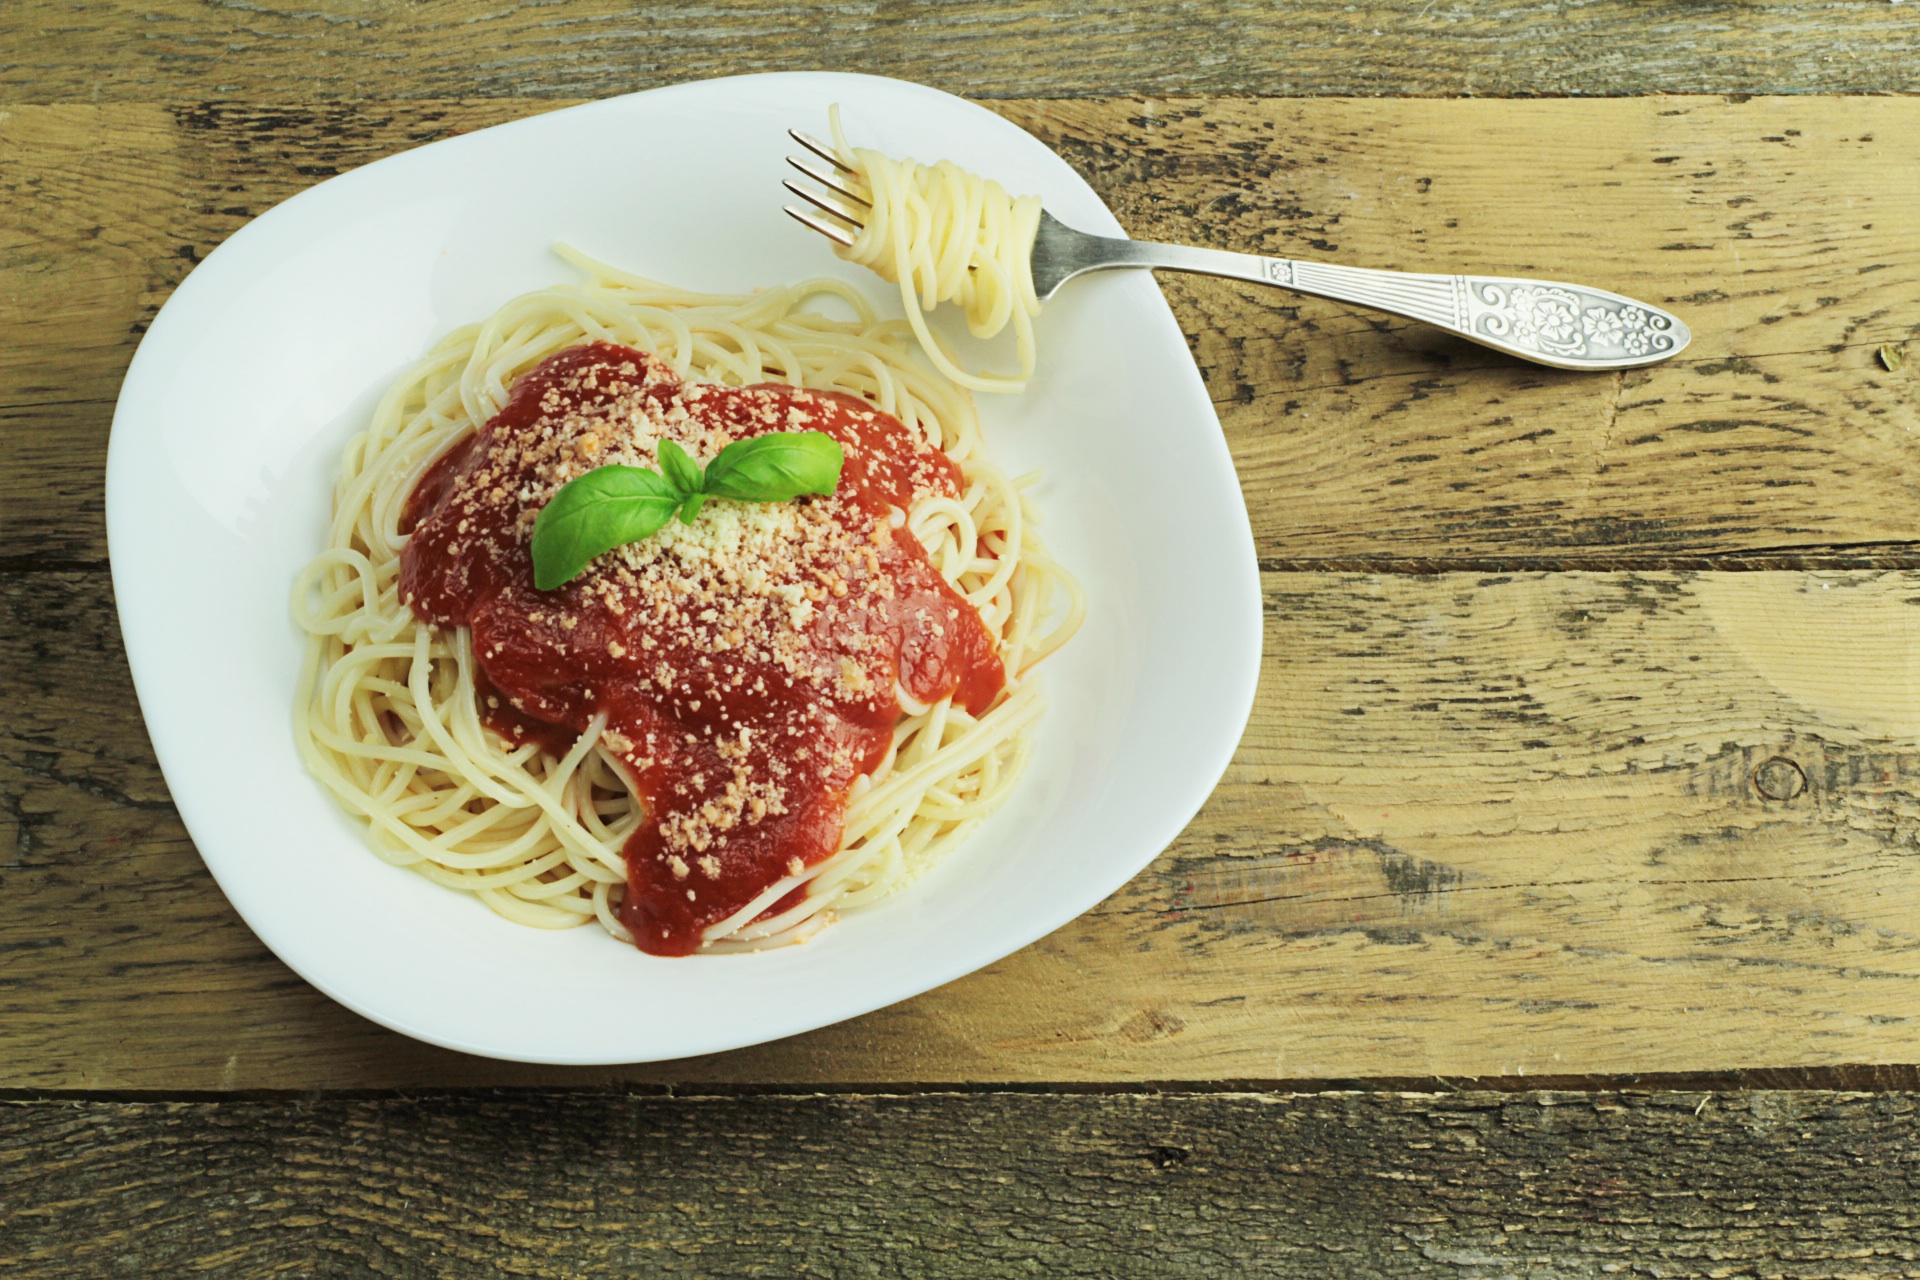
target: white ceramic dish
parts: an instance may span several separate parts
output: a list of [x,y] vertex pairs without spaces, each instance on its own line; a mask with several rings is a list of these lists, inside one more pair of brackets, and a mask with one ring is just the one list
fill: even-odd
[[339,451],[391,379],[442,334],[529,289],[572,277],[548,247],[557,239],[644,274],[694,288],[730,291],[827,272],[850,279],[897,315],[897,296],[779,212],[787,126],[821,130],[832,101],[862,144],[991,173],[1082,229],[1122,234],[1094,192],[1046,146],[983,108],[920,86],[858,75],[783,74],[688,84],[554,112],[420,148],[327,181],[264,214],[223,243],[173,294],[142,343],[121,391],[108,454],[107,509],[115,592],[141,704],[171,792],[211,872],[250,927],[294,970],[344,1005],[405,1034],[470,1053],[559,1064],[646,1061],[722,1050],[805,1031],[918,994],[1001,958],[1081,914],[1143,868],[1191,819],[1227,765],[1251,709],[1262,638],[1257,571],[1241,494],[1212,409],[1168,306],[1146,274],[1114,273],[1073,283],[1039,319],[1040,376],[1024,397],[982,397],[989,447],[1011,472],[1043,467],[1047,538],[1088,589],[1088,622],[1044,673],[1051,706],[1033,766],[1014,800],[950,860],[894,899],[844,919],[805,946],[745,956],[653,959],[589,927],[556,934],[508,924],[471,899],[384,864],[300,765],[288,721],[300,643],[286,606],[291,577],[319,546]]

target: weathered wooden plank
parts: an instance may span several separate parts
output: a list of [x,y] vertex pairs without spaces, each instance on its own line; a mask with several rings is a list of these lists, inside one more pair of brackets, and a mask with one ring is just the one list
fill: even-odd
[[1682,360],[1621,376],[1567,375],[1518,364],[1422,327],[1257,287],[1163,275],[1232,440],[1263,557],[1290,561],[1361,556],[1675,554],[1912,540],[1920,381],[1883,370],[1874,351],[1920,333],[1920,138],[1904,124],[1911,102],[1750,102],[1522,103],[1144,103],[1120,117],[1109,103],[1006,104],[1007,113],[1056,147],[1096,184],[1134,235],[1412,270],[1448,271],[1470,262],[1491,273],[1582,279],[1676,308],[1695,326],[1695,344]]
[[846,1025],[736,1054],[664,1065],[577,1072],[508,1066],[426,1049],[370,1027],[305,987],[259,947],[218,896],[165,798],[127,683],[102,574],[0,575],[0,789],[1,1087],[147,1089],[365,1087],[607,1080],[757,1084],[1578,1076],[1920,1062],[1920,749],[1920,573],[1269,574],[1263,689],[1236,763],[1202,815],[1150,869],[1092,913],[1018,955],[954,985]]
[[1757,1092],[1740,1094],[959,1095],[657,1099],[595,1093],[224,1103],[37,1102],[0,1105],[0,1269],[22,1280],[134,1275],[537,1276],[637,1274],[679,1276],[1171,1277],[1363,1275],[1389,1277],[1591,1276],[1619,1271],[1664,1276],[1894,1277],[1915,1275],[1915,1197],[1920,1194],[1920,1107],[1911,1096]]
[[727,0],[699,6],[583,0],[528,4],[450,0],[424,8],[395,0],[231,5],[149,0],[137,9],[64,0],[15,0],[0,9],[0,71],[16,100],[142,101],[255,96],[306,100],[458,96],[599,96],[708,76],[775,70],[847,69],[897,76],[976,96],[1080,96],[1117,93],[1526,95],[1706,92],[1910,92],[1920,85],[1920,20],[1905,7],[1867,1],[1756,3],[1721,0],[1651,8],[1624,0],[1576,0],[1549,8],[1431,0],[1238,2],[1194,6],[1109,3],[1090,9],[1049,0],[976,0],[969,4],[878,5],[842,0],[800,8],[767,0]]
[[[1275,567],[1458,558],[1514,564],[1692,562],[1775,552],[1913,564],[1919,531],[1920,359],[1893,375],[1875,361],[1876,348],[1920,334],[1920,105],[1910,99],[1651,99],[1598,102],[1010,102],[995,104],[1079,165],[1137,234],[1418,269],[1459,265],[1584,278],[1682,308],[1700,336],[1686,360],[1618,378],[1537,370],[1406,323],[1251,287],[1169,277],[1168,289],[1218,404],[1249,495],[1261,555]],[[94,562],[104,555],[99,474],[112,400],[138,335],[190,265],[246,219],[318,178],[432,137],[506,119],[534,103],[177,108],[131,106],[18,108],[0,126],[0,405],[0,561]]]

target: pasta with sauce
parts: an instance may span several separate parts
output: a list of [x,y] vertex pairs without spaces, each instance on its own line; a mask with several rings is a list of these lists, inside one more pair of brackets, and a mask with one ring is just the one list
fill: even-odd
[[[916,358],[909,324],[878,321],[854,291],[826,280],[735,296],[700,295],[633,276],[562,248],[587,281],[519,297],[485,322],[451,333],[389,391],[344,455],[326,547],[295,582],[293,614],[308,636],[294,718],[305,763],[348,811],[365,819],[374,850],[523,924],[556,929],[596,921],[612,935],[664,954],[772,946],[804,938],[841,912],[884,897],[935,862],[1005,800],[1028,755],[1042,700],[1028,673],[1077,629],[1082,609],[1078,587],[1038,540],[1027,479],[1010,479],[987,460],[968,396]],[[500,547],[511,548],[544,484],[587,464],[546,446],[571,422],[564,444],[585,459],[640,458],[675,430],[697,443],[686,409],[735,401],[831,418],[837,429],[873,431],[903,458],[918,459],[907,505],[882,522],[880,497],[836,517],[880,552],[840,539],[853,571],[793,601],[793,621],[753,604],[779,634],[807,636],[814,615],[830,616],[863,564],[898,563],[900,582],[924,578],[922,602],[952,601],[963,613],[904,615],[873,576],[870,613],[902,636],[892,660],[956,627],[985,636],[1000,681],[919,702],[901,681],[884,696],[865,686],[858,649],[801,656],[832,675],[888,713],[868,755],[826,775],[822,814],[838,821],[830,845],[715,904],[732,838],[746,840],[757,777],[771,766],[739,738],[733,787],[671,797],[633,734],[668,725],[669,685],[707,677],[696,671],[661,676],[645,717],[617,697],[580,698],[558,714],[564,681],[508,693],[497,600],[471,625],[436,625],[420,567],[428,545],[456,558],[480,538],[459,514],[501,502]],[[733,580],[746,581],[776,561],[767,520],[711,503],[691,528],[663,530],[658,545],[601,556],[588,590],[638,592],[658,564],[691,565],[717,547],[747,548]],[[681,942],[655,944],[634,932],[636,879],[635,848],[653,849],[667,897],[709,895]],[[494,487],[465,454],[483,443],[501,458],[508,409],[526,419],[528,472]],[[569,403],[564,386],[594,385],[623,368],[638,391]],[[601,647],[618,659],[653,634],[630,620]],[[853,309],[853,321],[832,320],[811,304],[829,298]],[[662,844],[667,818],[691,831],[677,852]],[[782,427],[717,420],[716,435]],[[613,625],[594,612],[583,629]]]

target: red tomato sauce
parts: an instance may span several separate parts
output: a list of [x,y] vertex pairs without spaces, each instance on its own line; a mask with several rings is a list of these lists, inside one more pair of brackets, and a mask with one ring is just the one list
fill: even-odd
[[[418,617],[440,626],[471,628],[483,721],[501,737],[563,755],[599,713],[609,717],[603,741],[628,769],[646,818],[624,847],[628,887],[620,915],[642,951],[667,956],[695,952],[709,927],[737,913],[772,885],[838,852],[850,785],[884,758],[901,711],[895,687],[923,705],[950,696],[973,715],[985,711],[1005,684],[994,640],[975,610],[946,583],[897,516],[925,497],[961,493],[959,467],[896,420],[856,397],[769,384],[740,388],[683,381],[654,357],[619,345],[595,343],[559,352],[522,378],[499,414],[428,469],[408,500],[400,595]],[[553,592],[534,588],[529,539],[534,516],[565,481],[607,462],[655,466],[658,440],[673,438],[703,463],[728,442],[779,430],[821,430],[840,442],[846,458],[836,493],[783,504],[708,503],[691,531],[679,525],[598,558],[585,574]],[[756,917],[795,905],[797,890]]]

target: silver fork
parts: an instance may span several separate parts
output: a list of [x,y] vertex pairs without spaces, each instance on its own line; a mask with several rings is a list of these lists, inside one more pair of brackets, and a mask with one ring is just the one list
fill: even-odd
[[[1429,324],[1479,344],[1539,364],[1570,370],[1614,370],[1651,365],[1676,355],[1690,343],[1690,328],[1673,313],[1634,299],[1588,286],[1536,279],[1396,272],[1097,236],[1072,229],[1043,211],[1030,259],[1035,292],[1044,301],[1067,281],[1088,272],[1124,268],[1169,269],[1255,282],[1376,309]],[[788,162],[823,191],[788,180],[783,185],[834,221],[790,205],[784,211],[815,231],[843,245],[851,245],[869,202],[835,175],[852,174],[829,145],[796,129],[789,136],[832,167],[827,170],[796,156]]]

